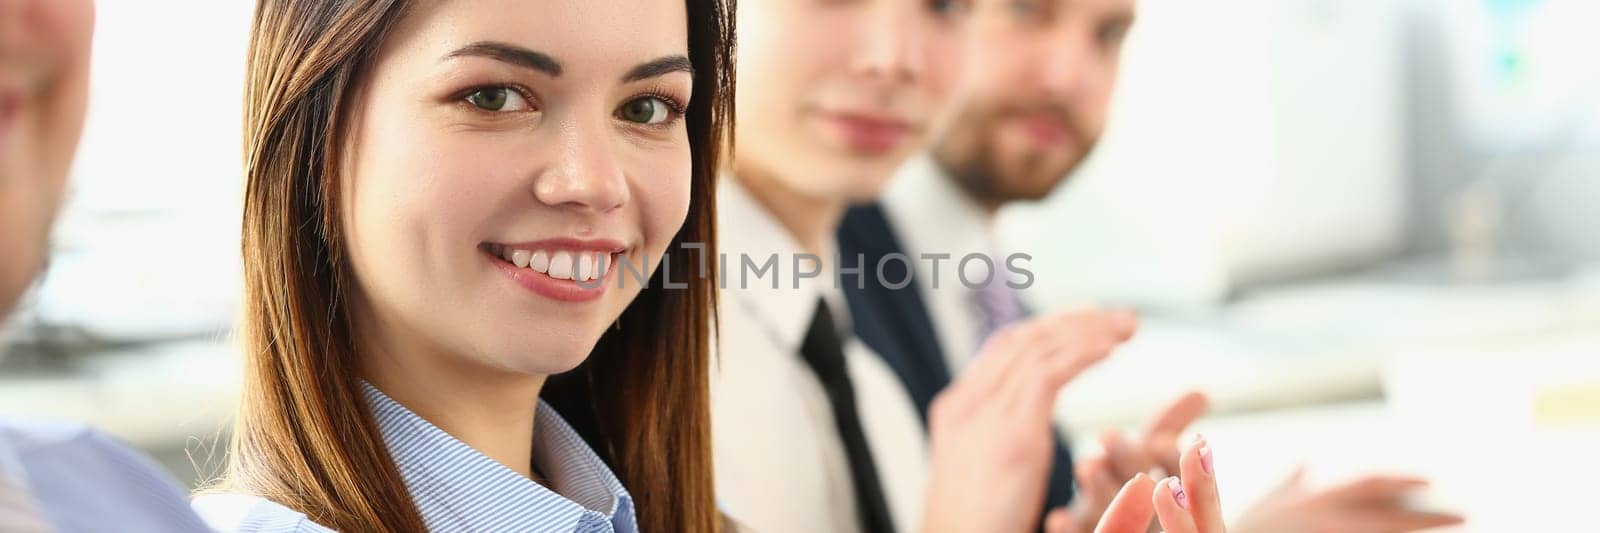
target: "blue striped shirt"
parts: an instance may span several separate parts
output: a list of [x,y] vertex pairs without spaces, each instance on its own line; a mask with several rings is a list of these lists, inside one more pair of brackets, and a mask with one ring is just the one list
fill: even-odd
[[[430,423],[367,383],[363,389],[386,445],[422,518],[431,531],[633,533],[637,530],[632,499],[615,475],[553,408],[541,401],[537,408],[532,453],[533,461],[550,481],[554,491],[502,465]],[[249,495],[205,495],[195,499],[195,506],[214,526],[225,531],[273,533],[319,533],[332,531],[281,505]]]
[[[79,423],[44,421],[7,421],[0,424],[0,476],[6,484],[15,485],[30,496],[42,519],[61,533],[89,532],[170,533],[205,532],[211,529],[189,508],[187,494],[168,473],[144,456],[121,442]],[[0,523],[0,532],[13,524]]]

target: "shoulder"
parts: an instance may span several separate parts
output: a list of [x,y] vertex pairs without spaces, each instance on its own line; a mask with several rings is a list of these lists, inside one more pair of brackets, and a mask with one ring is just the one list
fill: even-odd
[[100,484],[117,481],[132,481],[177,490],[176,482],[151,460],[123,442],[100,431],[79,423],[50,421],[0,421],[0,439],[4,440],[33,485],[59,482],[90,481]]
[[83,424],[73,422],[43,419],[0,419],[0,437],[11,450],[20,455],[76,442],[103,438],[98,432]]
[[113,526],[126,531],[204,531],[203,524],[188,507],[185,491],[168,473],[147,457],[117,439],[82,424],[51,421],[0,421],[0,439],[9,450],[13,464],[7,468],[17,469],[42,510],[51,520],[67,530],[94,530]]
[[190,502],[194,510],[211,527],[220,532],[258,533],[331,533],[332,530],[312,521],[304,514],[262,497],[246,494],[217,492],[198,495]]

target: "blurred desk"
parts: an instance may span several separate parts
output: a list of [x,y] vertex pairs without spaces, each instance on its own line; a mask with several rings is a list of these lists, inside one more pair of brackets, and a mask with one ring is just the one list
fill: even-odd
[[1068,384],[1058,403],[1059,417],[1070,432],[1091,432],[1143,422],[1185,391],[1201,390],[1211,398],[1212,413],[1228,413],[1299,406],[1328,402],[1380,398],[1382,390],[1382,367],[1389,354],[1380,348],[1313,347],[1294,350],[1268,348],[1252,342],[1221,324],[1194,324],[1146,318],[1135,338],[1105,361],[1088,370]]
[[1147,316],[1137,336],[1106,360],[1070,383],[1058,403],[1060,418],[1071,431],[1089,432],[1141,422],[1185,390],[1204,390],[1212,399],[1214,414],[1382,398],[1386,368],[1420,354],[1482,350],[1507,354],[1555,338],[1574,335],[1600,335],[1600,275],[1596,276],[1533,282],[1471,285],[1403,283],[1352,279],[1309,283],[1253,294],[1204,317]]
[[[1210,416],[1194,426],[1213,443],[1227,513],[1234,517],[1273,488],[1298,464],[1308,465],[1312,485],[1323,485],[1375,472],[1416,474],[1433,480],[1433,485],[1416,506],[1464,513],[1470,521],[1453,532],[1490,533],[1533,531],[1572,531],[1588,523],[1600,444],[1600,404],[1593,401],[1592,391],[1600,391],[1600,332],[1521,343],[1499,343],[1474,348],[1415,354],[1386,363],[1383,376],[1385,400],[1360,401]],[[1076,432],[1078,450],[1094,449],[1093,432]]]

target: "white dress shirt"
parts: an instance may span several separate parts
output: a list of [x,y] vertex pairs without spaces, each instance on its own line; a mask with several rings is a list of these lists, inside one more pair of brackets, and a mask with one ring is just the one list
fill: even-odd
[[[946,176],[929,154],[924,153],[910,159],[897,173],[880,201],[898,239],[916,266],[914,278],[926,304],[952,377],[959,376],[977,352],[980,342],[978,337],[983,321],[982,311],[973,304],[974,291],[963,284],[958,276],[958,262],[968,254],[998,254],[993,237],[994,218]],[[950,258],[940,261],[936,272],[931,261],[923,259],[928,254],[948,254]],[[982,269],[966,278],[975,283],[983,279]],[[1005,273],[1003,258],[996,264],[997,276]],[[936,275],[938,287],[933,287]]]
[[[713,362],[712,407],[717,489],[721,505],[732,518],[761,533],[860,531],[848,461],[824,388],[799,353],[819,298],[826,299],[843,332],[848,332],[848,306],[830,274],[803,279],[793,275],[794,256],[805,253],[788,231],[734,180],[724,178],[719,186],[718,216],[723,290],[719,355]],[[922,426],[915,406],[891,368],[854,337],[845,339],[844,351],[863,427],[896,528],[904,532],[919,529],[927,477],[927,457]],[[746,255],[757,267],[776,255],[776,270],[760,275],[742,266]]]

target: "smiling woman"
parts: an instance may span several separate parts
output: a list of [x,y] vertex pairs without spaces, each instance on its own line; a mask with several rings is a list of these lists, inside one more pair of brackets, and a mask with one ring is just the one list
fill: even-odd
[[[532,3],[517,1],[441,2],[288,0],[258,3],[252,38],[246,100],[244,389],[227,475],[195,504],[218,528],[369,531],[470,530],[605,530],[714,531],[719,525],[710,467],[707,379],[715,274],[665,284],[665,272],[689,272],[697,257],[663,253],[687,242],[713,254],[713,181],[724,127],[732,121],[732,6],[723,0]],[[646,269],[641,280],[616,275],[612,265],[626,262]]]

